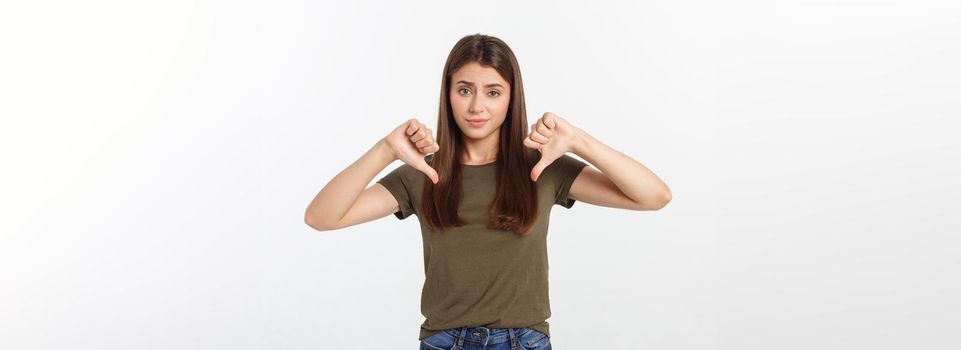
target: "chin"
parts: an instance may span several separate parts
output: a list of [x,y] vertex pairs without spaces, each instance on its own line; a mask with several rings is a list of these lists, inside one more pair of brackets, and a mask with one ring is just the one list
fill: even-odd
[[481,135],[479,136],[472,132],[462,132],[463,137],[469,139],[481,139],[486,135]]

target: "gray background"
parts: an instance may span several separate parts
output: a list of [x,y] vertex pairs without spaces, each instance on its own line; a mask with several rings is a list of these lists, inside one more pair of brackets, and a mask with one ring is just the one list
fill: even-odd
[[303,223],[304,208],[322,186],[406,118],[416,117],[435,128],[440,77],[447,53],[460,36],[479,32],[501,37],[515,50],[522,68],[531,120],[550,110],[652,169],[672,188],[673,202],[659,212],[633,212],[578,203],[571,210],[555,207],[549,239],[553,345],[563,349],[961,349],[959,286],[959,140],[961,101],[961,4],[950,1],[822,1],[647,1],[630,3],[404,2],[157,1],[5,2],[0,6],[0,194],[0,348],[9,349],[416,349],[423,270],[421,240],[415,216],[400,222],[392,216],[339,231],[317,233]]

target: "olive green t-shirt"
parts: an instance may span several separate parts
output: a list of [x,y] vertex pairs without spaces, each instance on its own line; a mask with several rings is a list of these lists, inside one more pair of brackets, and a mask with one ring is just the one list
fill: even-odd
[[[565,154],[550,164],[542,173],[536,183],[538,198],[537,220],[529,233],[523,237],[512,231],[487,229],[488,207],[496,193],[496,162],[482,165],[462,165],[463,197],[457,213],[468,224],[442,232],[432,230],[420,219],[425,267],[425,280],[422,291],[421,311],[426,319],[421,326],[419,340],[445,329],[462,327],[515,328],[528,327],[549,335],[549,326],[547,320],[550,316],[548,281],[548,263],[546,239],[549,215],[554,203],[569,209],[576,202],[567,196],[572,183],[586,163]],[[399,203],[399,210],[393,214],[400,220],[421,211],[421,196],[426,176],[407,164],[403,164],[377,181],[389,190]],[[531,156],[530,169],[540,159],[540,153],[529,149]],[[515,181],[531,181],[529,175]]]

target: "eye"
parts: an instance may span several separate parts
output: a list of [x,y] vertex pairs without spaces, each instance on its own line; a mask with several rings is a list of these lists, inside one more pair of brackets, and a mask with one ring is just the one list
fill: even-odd
[[491,91],[490,90],[489,95],[491,95],[491,97],[495,97],[500,95],[501,94],[497,91]]
[[[457,90],[459,94],[466,95],[470,93],[470,90],[466,88],[462,88]],[[466,93],[464,92],[465,90],[466,92]]]

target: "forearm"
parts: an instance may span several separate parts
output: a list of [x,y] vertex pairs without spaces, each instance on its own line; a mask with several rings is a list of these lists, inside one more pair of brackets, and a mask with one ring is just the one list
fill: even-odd
[[659,177],[641,163],[601,142],[582,130],[577,129],[575,139],[577,140],[572,146],[571,152],[577,155],[594,166],[603,173],[626,195],[639,204],[654,204],[658,206],[662,206],[671,200],[670,189]]
[[335,224],[344,217],[357,199],[374,177],[382,171],[396,159],[382,139],[357,160],[329,181],[320,191],[310,203],[305,213],[305,221],[312,226],[327,226]]

